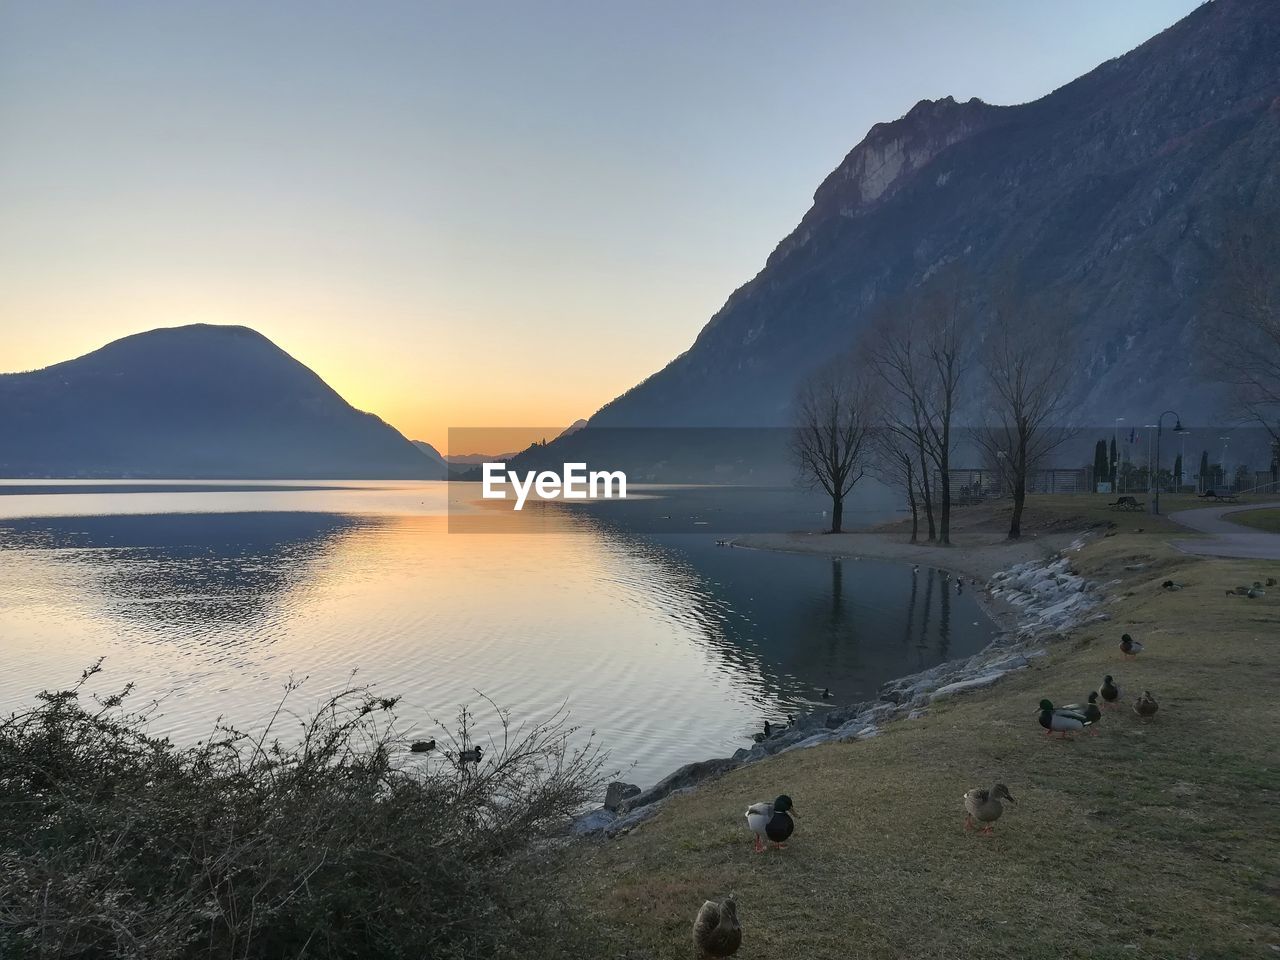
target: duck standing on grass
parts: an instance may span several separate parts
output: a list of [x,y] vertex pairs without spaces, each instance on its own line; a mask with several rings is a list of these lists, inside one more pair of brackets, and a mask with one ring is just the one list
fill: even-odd
[[729,957],[736,953],[741,943],[742,934],[736,911],[736,900],[731,895],[722,902],[705,901],[695,919],[692,932],[695,949],[700,959]]
[[1048,736],[1055,732],[1060,734],[1061,739],[1067,739],[1069,734],[1082,730],[1091,723],[1084,714],[1062,708],[1055,709],[1053,705],[1048,699],[1040,701],[1039,718],[1039,723],[1045,730],[1045,735]]
[[794,830],[793,817],[798,815],[793,806],[791,798],[785,794],[779,796],[772,803],[762,802],[751,805],[745,813],[749,829],[755,834],[754,851],[758,853],[764,852],[765,848],[761,838],[763,833],[770,840],[776,848],[781,849]]
[[1097,703],[1098,693],[1094,691],[1089,693],[1086,704],[1073,704],[1065,706],[1061,710],[1082,714],[1088,721],[1090,732],[1095,735],[1099,732],[1097,726],[1102,716],[1101,711]]
[[1126,657],[1134,658],[1144,649],[1143,644],[1135,640],[1127,633],[1123,634],[1119,645],[1122,652]]
[[1003,807],[999,800],[1006,799],[1011,803],[1016,803],[1005,784],[999,783],[990,788],[974,788],[966,792],[962,797],[966,813],[963,829],[970,831],[978,824],[983,824],[981,831],[984,835],[993,835],[994,822],[1002,815]]
[[1133,708],[1134,712],[1141,718],[1145,720],[1152,718],[1156,714],[1159,705],[1149,691],[1144,691],[1142,695],[1134,701]]
[[1114,684],[1112,675],[1106,675],[1102,684],[1097,691],[1106,705],[1115,705],[1119,700],[1121,696],[1120,688]]

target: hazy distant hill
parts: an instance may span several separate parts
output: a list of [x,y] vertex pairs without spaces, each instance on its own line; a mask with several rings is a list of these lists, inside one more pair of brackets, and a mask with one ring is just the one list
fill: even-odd
[[0,476],[22,477],[390,478],[436,479],[444,473],[438,456],[433,460],[378,417],[354,409],[314,373],[258,333],[245,327],[200,325],[155,330],[123,338],[89,354],[33,372],[0,375]]
[[412,444],[432,462],[440,473],[440,478],[443,479],[448,471],[448,466],[445,459],[436,449],[433,445],[425,441],[413,440]]
[[1172,404],[1203,423],[1219,396],[1197,365],[1203,293],[1222,268],[1222,245],[1241,209],[1260,217],[1280,217],[1280,0],[1215,0],[1143,45],[1035,102],[1002,108],[979,101],[923,100],[896,122],[877,124],[818,188],[812,206],[755,278],[733,293],[684,354],[594,415],[591,427],[690,425],[763,426],[783,424],[798,380],[822,360],[851,346],[877,307],[901,297],[946,265],[980,290],[1016,268],[1034,297],[1061,307],[1082,352],[1071,406],[1077,422],[1110,424],[1117,415],[1139,425]]

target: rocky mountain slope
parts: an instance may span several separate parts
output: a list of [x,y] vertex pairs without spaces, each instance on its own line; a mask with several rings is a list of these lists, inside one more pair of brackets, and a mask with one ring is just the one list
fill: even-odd
[[423,454],[393,428],[374,415],[354,409],[313,372],[257,332],[244,327],[203,324],[149,331],[118,340],[82,357],[32,372],[0,375],[0,476],[16,477],[401,478],[437,479],[444,464]]
[[1038,322],[1068,325],[1080,362],[1071,404],[1076,423],[1110,424],[1117,415],[1140,424],[1175,402],[1202,420],[1220,407],[1220,393],[1197,364],[1207,290],[1223,268],[1223,242],[1242,213],[1274,217],[1280,214],[1280,3],[1275,0],[1214,0],[1136,49],[1032,103],[1008,107],[952,100],[922,101],[896,122],[877,124],[818,188],[813,205],[755,278],[733,293],[684,354],[594,415],[590,426],[763,426],[784,424],[797,382],[819,362],[852,346],[875,310],[908,294],[945,265],[978,292],[1015,270],[1030,296],[1059,308]]

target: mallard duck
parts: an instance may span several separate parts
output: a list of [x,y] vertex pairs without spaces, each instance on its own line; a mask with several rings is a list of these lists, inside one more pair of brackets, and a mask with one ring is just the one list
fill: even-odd
[[1101,720],[1102,714],[1097,702],[1098,698],[1098,693],[1094,691],[1088,694],[1087,702],[1083,705],[1075,704],[1068,705],[1060,709],[1065,712],[1079,713],[1085,717],[1090,726],[1090,732],[1096,735],[1098,731],[1095,725]]
[[1106,675],[1102,684],[1097,691],[1104,703],[1108,705],[1114,705],[1120,700],[1121,696],[1120,688],[1114,684],[1112,675]]
[[482,749],[479,745],[475,747],[458,752],[457,759],[460,764],[474,763],[477,764],[481,761],[482,755]]
[[760,743],[772,736],[772,727],[769,721],[766,720],[763,725],[763,732],[758,732],[752,736],[756,743]]
[[777,848],[781,848],[794,830],[793,817],[798,816],[790,797],[784,794],[777,797],[772,803],[762,802],[751,805],[745,813],[749,829],[755,834],[754,852],[763,852],[765,848],[761,836],[766,836]]
[[1128,633],[1124,633],[1120,641],[1120,649],[1125,656],[1132,658],[1137,656],[1143,649],[1143,644],[1134,640]]
[[736,911],[736,900],[731,895],[722,902],[705,901],[694,920],[692,931],[693,942],[699,959],[729,957],[736,953],[741,943],[742,934]]
[[1136,714],[1143,719],[1149,719],[1156,714],[1159,705],[1149,691],[1144,691],[1142,695],[1134,701],[1133,709]]
[[1040,701],[1039,718],[1039,723],[1045,730],[1045,736],[1057,732],[1065,739],[1070,733],[1079,732],[1091,723],[1084,714],[1064,709],[1055,709],[1053,705],[1048,699]]
[[975,788],[966,792],[962,798],[966,812],[964,827],[966,831],[972,830],[977,823],[983,824],[982,833],[992,834],[994,822],[1002,815],[1003,807],[999,800],[1006,799],[1011,803],[1017,803],[1003,783],[998,783],[990,788]]
[[430,752],[436,750],[436,742],[434,738],[433,739],[414,741],[410,747],[411,752],[418,753]]

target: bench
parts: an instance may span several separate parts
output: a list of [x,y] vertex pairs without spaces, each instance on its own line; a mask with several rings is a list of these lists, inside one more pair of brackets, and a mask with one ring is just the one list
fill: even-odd
[[1116,501],[1107,505],[1113,510],[1130,511],[1140,511],[1145,509],[1145,502],[1138,501],[1132,496],[1125,495],[1118,497]]

